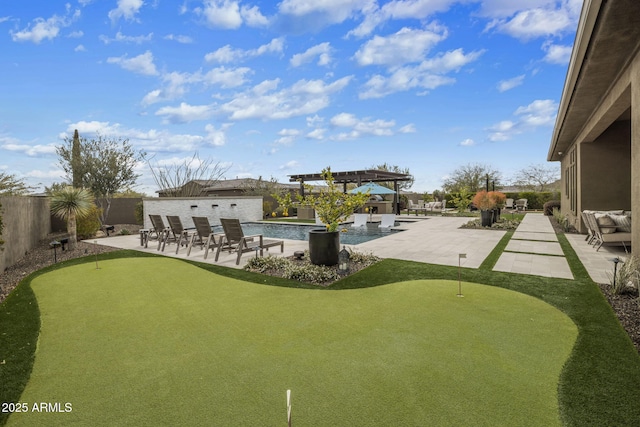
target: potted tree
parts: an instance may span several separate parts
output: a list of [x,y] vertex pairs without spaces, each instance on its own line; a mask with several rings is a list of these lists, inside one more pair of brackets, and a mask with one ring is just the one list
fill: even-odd
[[309,232],[309,249],[310,261],[314,264],[331,266],[337,264],[340,245],[339,236],[339,224],[344,221],[356,210],[360,208],[365,204],[369,197],[369,193],[359,193],[351,194],[343,193],[335,184],[333,176],[329,167],[322,170],[322,176],[327,186],[312,194],[313,187],[309,185],[304,186],[309,190],[309,194],[303,198],[299,196],[299,202],[304,205],[308,205],[314,208],[318,218],[325,226],[324,228],[314,229]]
[[500,215],[501,209],[505,206],[506,200],[506,196],[504,193],[496,191],[492,191],[487,194],[494,202],[495,206],[493,210],[493,217],[492,222],[496,222],[500,219]]
[[487,191],[484,190],[477,192],[473,199],[473,204],[480,210],[481,216],[481,225],[484,227],[491,227],[492,223],[493,215],[493,211],[496,207],[496,201]]

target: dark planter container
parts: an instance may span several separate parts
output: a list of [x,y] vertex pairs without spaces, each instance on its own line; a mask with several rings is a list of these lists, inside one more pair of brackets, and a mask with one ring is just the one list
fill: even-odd
[[497,209],[492,210],[493,215],[492,216],[492,223],[494,223],[500,220],[501,210],[500,208],[495,208]]
[[328,232],[324,229],[314,229],[309,232],[309,251],[311,264],[320,265],[332,266],[338,264],[338,255],[340,247],[339,238],[339,232]]
[[491,227],[493,219],[493,211],[489,210],[481,210],[481,225],[484,227]]

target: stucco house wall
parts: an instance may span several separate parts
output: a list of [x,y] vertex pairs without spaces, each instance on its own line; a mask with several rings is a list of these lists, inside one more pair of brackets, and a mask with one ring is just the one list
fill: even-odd
[[203,216],[208,218],[211,225],[220,225],[220,218],[238,218],[242,222],[258,221],[262,219],[262,196],[249,196],[247,197],[228,197],[174,198],[143,198],[144,228],[152,228],[149,214],[161,215],[167,226],[166,215],[175,215],[179,216],[184,227],[189,228],[194,227],[192,216]]

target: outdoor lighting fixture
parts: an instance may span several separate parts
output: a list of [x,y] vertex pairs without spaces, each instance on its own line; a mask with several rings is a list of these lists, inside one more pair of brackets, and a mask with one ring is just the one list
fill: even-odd
[[57,263],[57,247],[61,246],[61,243],[58,241],[53,241],[51,242],[50,243],[50,247],[52,247],[54,251],[54,263]]
[[199,206],[197,205],[193,205],[189,206],[193,209],[193,208],[197,208]]
[[623,262],[619,257],[615,257],[615,258],[610,259],[614,264],[613,286],[615,290],[616,282],[617,270],[617,266],[619,262]]
[[338,253],[338,272],[340,275],[344,275],[348,273],[350,266],[350,254],[343,245],[343,249]]
[[211,207],[214,208],[218,207],[218,205],[216,204],[212,204]]
[[238,205],[235,203],[231,203],[230,207],[231,205],[231,207],[235,207]]

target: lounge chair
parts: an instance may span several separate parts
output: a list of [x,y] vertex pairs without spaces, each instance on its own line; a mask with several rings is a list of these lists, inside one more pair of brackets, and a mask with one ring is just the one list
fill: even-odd
[[381,223],[379,224],[379,228],[390,228],[394,226],[395,224],[395,214],[382,214],[381,217]]
[[263,255],[263,249],[267,249],[274,246],[280,246],[283,253],[284,249],[284,241],[280,240],[264,239],[262,234],[257,235],[245,236],[240,223],[239,219],[231,219],[221,218],[220,220],[224,231],[224,235],[217,247],[215,260],[218,261],[219,255],[222,249],[237,253],[236,265],[238,265],[242,254],[246,252],[252,252],[259,251],[261,256]]
[[149,239],[153,233],[155,233],[155,237],[158,241],[158,250],[160,250],[163,240],[165,236],[169,231],[168,227],[166,227],[160,215],[156,215],[148,214],[152,224],[152,227],[148,235]]
[[367,223],[367,219],[369,215],[365,213],[355,213],[354,216],[354,221],[351,226],[352,227],[366,227]]
[[221,242],[221,240],[224,235],[223,233],[214,233],[207,217],[192,217],[196,230],[192,235],[188,246],[187,255],[188,257],[194,244],[199,245],[205,250],[204,255],[204,259],[207,259],[209,250],[217,247]]
[[169,225],[167,232],[165,232],[162,242],[160,250],[164,252],[165,245],[171,241],[174,241],[176,244],[176,255],[182,245],[187,246],[190,236],[188,231],[184,229],[181,221],[179,216],[167,216],[167,218]]

